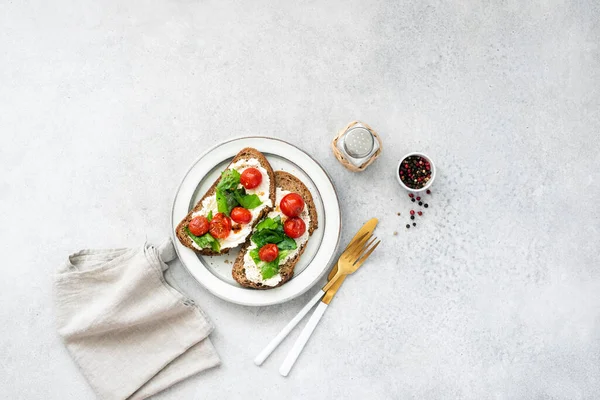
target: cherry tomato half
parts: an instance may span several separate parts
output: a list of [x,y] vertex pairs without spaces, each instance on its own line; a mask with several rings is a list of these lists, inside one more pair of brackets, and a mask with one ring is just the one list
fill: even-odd
[[215,238],[219,239],[223,239],[230,235],[231,227],[231,219],[222,213],[217,213],[210,222],[209,227],[209,231],[211,235]]
[[248,189],[252,189],[258,187],[262,181],[262,175],[260,171],[256,168],[251,167],[244,170],[240,177],[240,182],[244,188]]
[[279,254],[279,250],[276,244],[267,244],[260,248],[259,253],[259,257],[261,260],[266,262],[270,262],[275,260]]
[[252,215],[250,211],[249,210],[242,207],[234,207],[231,212],[230,215],[232,220],[237,223],[242,224],[248,224],[252,219]]
[[306,230],[306,226],[303,220],[297,217],[293,217],[288,219],[284,224],[284,231],[286,235],[292,238],[298,238],[303,235]]
[[192,219],[189,223],[188,228],[191,233],[196,236],[201,236],[207,233],[209,229],[209,222],[205,216],[197,216]]
[[280,203],[280,208],[283,213],[287,216],[292,217],[296,217],[300,215],[303,210],[305,205],[303,199],[299,194],[295,193],[290,193],[283,197]]

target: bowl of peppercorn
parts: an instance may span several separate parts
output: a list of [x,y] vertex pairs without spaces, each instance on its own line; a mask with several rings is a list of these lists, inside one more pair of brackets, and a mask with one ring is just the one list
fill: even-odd
[[431,187],[436,175],[436,171],[434,163],[429,157],[422,153],[416,152],[412,152],[403,157],[398,164],[396,172],[396,176],[401,186],[408,191],[413,192],[420,192],[425,191]]

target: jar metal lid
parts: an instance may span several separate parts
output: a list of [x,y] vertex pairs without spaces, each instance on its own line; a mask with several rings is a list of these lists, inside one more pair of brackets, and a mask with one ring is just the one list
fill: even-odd
[[362,127],[356,127],[349,130],[344,137],[344,148],[347,154],[355,158],[360,158],[365,157],[372,152],[374,145],[374,137],[368,130]]

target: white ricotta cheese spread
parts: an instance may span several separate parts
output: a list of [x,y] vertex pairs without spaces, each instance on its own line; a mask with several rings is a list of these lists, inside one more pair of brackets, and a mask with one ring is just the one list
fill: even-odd
[[[256,245],[252,241],[244,256],[244,266],[247,279],[253,282],[260,283],[264,285],[272,287],[281,282],[282,277],[279,273],[268,279],[263,279],[260,269],[253,261],[249,254],[251,250],[256,249]],[[291,250],[287,256],[280,261],[280,265],[282,265],[297,254],[300,249],[308,240],[309,236],[308,229],[310,225],[310,216],[306,206],[299,217],[303,220],[306,226],[306,232],[300,237],[295,239],[297,246],[296,250]],[[274,218],[279,215],[283,223],[289,218],[282,213],[279,206],[282,198],[286,195],[293,192],[286,191],[276,187],[276,208],[267,215],[270,218]]]

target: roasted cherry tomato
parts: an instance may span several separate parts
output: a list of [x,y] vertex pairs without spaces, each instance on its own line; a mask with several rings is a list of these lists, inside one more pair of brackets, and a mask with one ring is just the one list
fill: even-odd
[[211,235],[215,238],[219,239],[223,239],[230,235],[231,227],[231,219],[222,213],[217,213],[210,222],[209,227],[209,231]]
[[288,219],[284,224],[284,231],[286,235],[292,238],[298,238],[303,235],[306,230],[306,226],[304,222],[301,218],[297,217],[293,217]]
[[261,184],[262,180],[262,175],[260,171],[256,168],[251,167],[244,170],[240,177],[240,183],[247,189],[252,189],[257,187]]
[[214,215],[211,221],[216,219],[217,220],[223,219],[225,218],[229,218],[223,213],[218,213]]
[[209,222],[205,216],[197,216],[192,219],[189,223],[188,228],[191,233],[196,236],[201,236],[207,233],[209,229]]
[[290,193],[283,197],[280,203],[280,209],[286,216],[291,217],[296,217],[300,215],[303,210],[305,205],[303,199],[299,194],[295,193]]
[[275,260],[279,254],[279,250],[276,244],[267,244],[260,248],[259,253],[259,258],[263,261],[267,262],[271,262]]
[[232,220],[237,223],[242,224],[248,224],[252,219],[252,215],[250,211],[249,210],[242,207],[234,207],[231,212],[230,215]]

